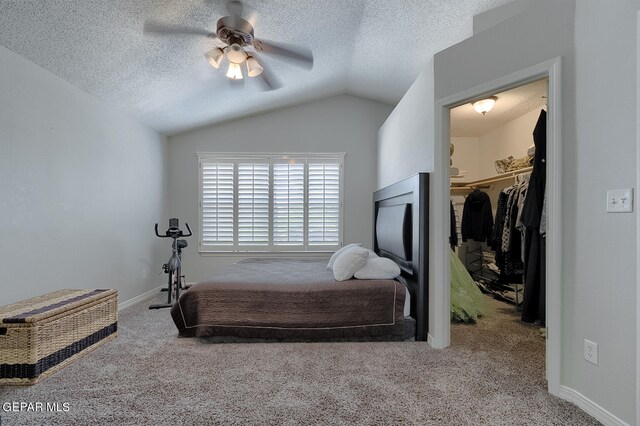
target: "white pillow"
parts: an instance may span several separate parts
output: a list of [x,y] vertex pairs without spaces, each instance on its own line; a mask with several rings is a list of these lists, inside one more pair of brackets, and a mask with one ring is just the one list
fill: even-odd
[[354,273],[355,278],[360,279],[392,279],[400,275],[401,271],[398,265],[390,259],[382,257],[375,258],[369,258],[362,267]]
[[368,258],[375,258],[379,257],[373,250],[369,249],[367,249],[369,253]]
[[362,268],[366,264],[369,254],[368,250],[358,247],[353,247],[338,255],[338,256],[333,265],[333,273],[335,280],[340,281],[351,279],[356,271]]
[[351,248],[357,247],[361,247],[361,243],[352,243],[345,246],[335,252],[331,257],[327,266],[327,269],[333,269],[333,264],[334,266],[335,261],[340,254]]

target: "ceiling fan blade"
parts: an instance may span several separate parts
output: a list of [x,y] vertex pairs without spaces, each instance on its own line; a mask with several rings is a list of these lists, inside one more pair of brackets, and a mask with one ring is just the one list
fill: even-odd
[[263,69],[262,73],[258,77],[263,85],[264,89],[268,91],[272,90],[276,90],[283,86],[282,85],[281,81],[272,73],[270,69],[265,63],[262,58],[254,53],[253,55],[259,62]]
[[244,7],[242,3],[236,0],[231,1],[227,2],[226,7],[229,14],[232,19],[233,26],[238,26],[239,19],[242,19],[242,15]]
[[167,34],[184,35],[190,35],[210,37],[214,38],[218,35],[207,30],[185,26],[179,25],[168,24],[152,21],[145,21],[143,28],[143,32],[146,33]]
[[240,17],[242,15],[243,11],[243,5],[240,1],[234,0],[233,1],[229,1],[226,6],[228,11],[231,16],[236,16]]
[[302,47],[264,40],[263,38],[259,40],[254,40],[254,46],[257,50],[267,54],[277,55],[291,60],[296,64],[307,69],[312,69],[314,63],[313,54],[310,49]]
[[233,79],[228,79],[228,83],[230,88],[233,90],[240,90],[244,88],[245,83],[244,79],[237,79],[239,80]]
[[264,87],[264,90],[270,91],[279,89],[282,85],[280,81],[272,74],[263,71],[259,77]]

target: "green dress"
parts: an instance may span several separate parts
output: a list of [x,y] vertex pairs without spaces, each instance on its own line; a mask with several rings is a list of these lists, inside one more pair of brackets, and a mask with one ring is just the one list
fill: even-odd
[[484,296],[454,251],[450,249],[451,279],[451,320],[458,322],[475,322],[480,316],[484,315],[485,309],[485,303]]

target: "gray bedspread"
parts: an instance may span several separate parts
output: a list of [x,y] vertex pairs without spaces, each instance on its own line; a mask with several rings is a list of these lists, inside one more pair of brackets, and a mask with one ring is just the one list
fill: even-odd
[[350,338],[371,338],[389,340],[404,340],[403,310],[406,287],[394,280],[351,280],[340,282],[335,281],[331,271],[326,269],[326,261],[287,259],[248,259],[232,266],[208,281],[198,283],[182,294],[179,300],[171,309],[171,314],[181,336],[190,337],[232,336],[242,338],[275,339],[328,340]]

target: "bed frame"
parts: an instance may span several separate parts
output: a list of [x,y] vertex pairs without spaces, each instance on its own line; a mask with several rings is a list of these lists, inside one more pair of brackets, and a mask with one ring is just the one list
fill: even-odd
[[374,251],[380,255],[391,259],[401,267],[401,275],[399,279],[406,285],[411,295],[411,315],[416,321],[416,341],[426,341],[428,333],[428,263],[429,255],[428,251],[429,231],[428,223],[429,217],[429,175],[425,173],[419,173],[410,177],[384,188],[374,192]]

